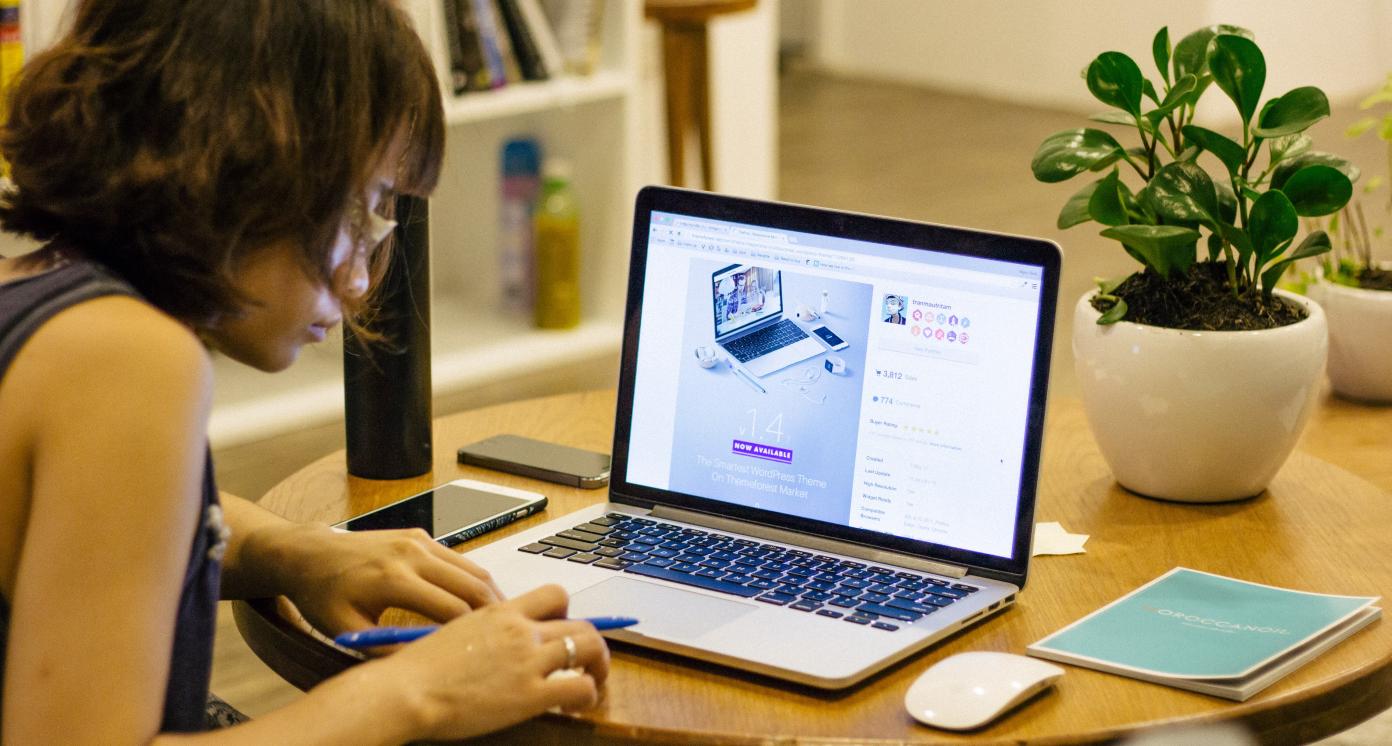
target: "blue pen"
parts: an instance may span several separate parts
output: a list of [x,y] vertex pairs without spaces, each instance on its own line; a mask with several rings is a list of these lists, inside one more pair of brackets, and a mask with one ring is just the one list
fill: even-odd
[[[438,629],[438,625],[426,625],[409,627],[380,627],[342,634],[334,638],[334,643],[343,647],[355,649],[410,642],[425,636]],[[583,619],[600,631],[624,628],[637,624],[639,620],[634,618],[626,617],[604,616]]]

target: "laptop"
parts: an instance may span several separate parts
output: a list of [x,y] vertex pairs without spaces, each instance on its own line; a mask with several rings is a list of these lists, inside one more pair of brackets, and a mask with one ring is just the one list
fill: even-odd
[[792,320],[783,317],[782,271],[772,267],[749,264],[733,264],[717,270],[711,275],[714,342],[730,354],[733,360],[729,365],[739,364],[754,377],[760,378],[822,353],[825,348]]
[[[620,615],[641,619],[636,626],[604,633],[612,640],[828,690],[848,687],[944,638],[1010,608],[1026,585],[1061,254],[1057,245],[1043,240],[683,190],[648,186],[637,197],[608,502],[563,516],[470,552],[510,595],[553,581],[570,591],[572,617]],[[712,288],[739,274],[760,285],[765,309],[804,298],[839,344],[757,380],[728,365],[709,366],[692,351],[711,340]]]

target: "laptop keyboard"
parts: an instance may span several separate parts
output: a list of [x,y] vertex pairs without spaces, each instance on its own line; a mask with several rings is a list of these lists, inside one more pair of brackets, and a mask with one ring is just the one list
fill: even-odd
[[518,549],[524,552],[698,587],[891,632],[904,623],[912,623],[980,589],[973,586],[927,575],[836,558],[781,546],[618,513],[611,513]]
[[739,361],[743,363],[807,338],[808,334],[790,320],[784,319],[778,323],[721,345]]

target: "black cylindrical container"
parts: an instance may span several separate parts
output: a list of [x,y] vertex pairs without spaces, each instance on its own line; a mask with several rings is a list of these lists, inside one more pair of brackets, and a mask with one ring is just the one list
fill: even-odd
[[384,336],[382,342],[364,347],[351,331],[345,329],[344,358],[347,471],[353,476],[372,479],[397,479],[419,476],[432,470],[432,431],[428,212],[426,200],[403,195],[397,198],[394,252],[379,294],[380,308],[370,328]]

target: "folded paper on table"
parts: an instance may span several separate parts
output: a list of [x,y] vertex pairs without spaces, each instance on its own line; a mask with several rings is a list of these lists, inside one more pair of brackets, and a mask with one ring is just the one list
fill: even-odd
[[1032,556],[1047,555],[1061,555],[1085,553],[1084,545],[1090,535],[1068,533],[1059,522],[1041,522],[1036,525],[1032,552]]

